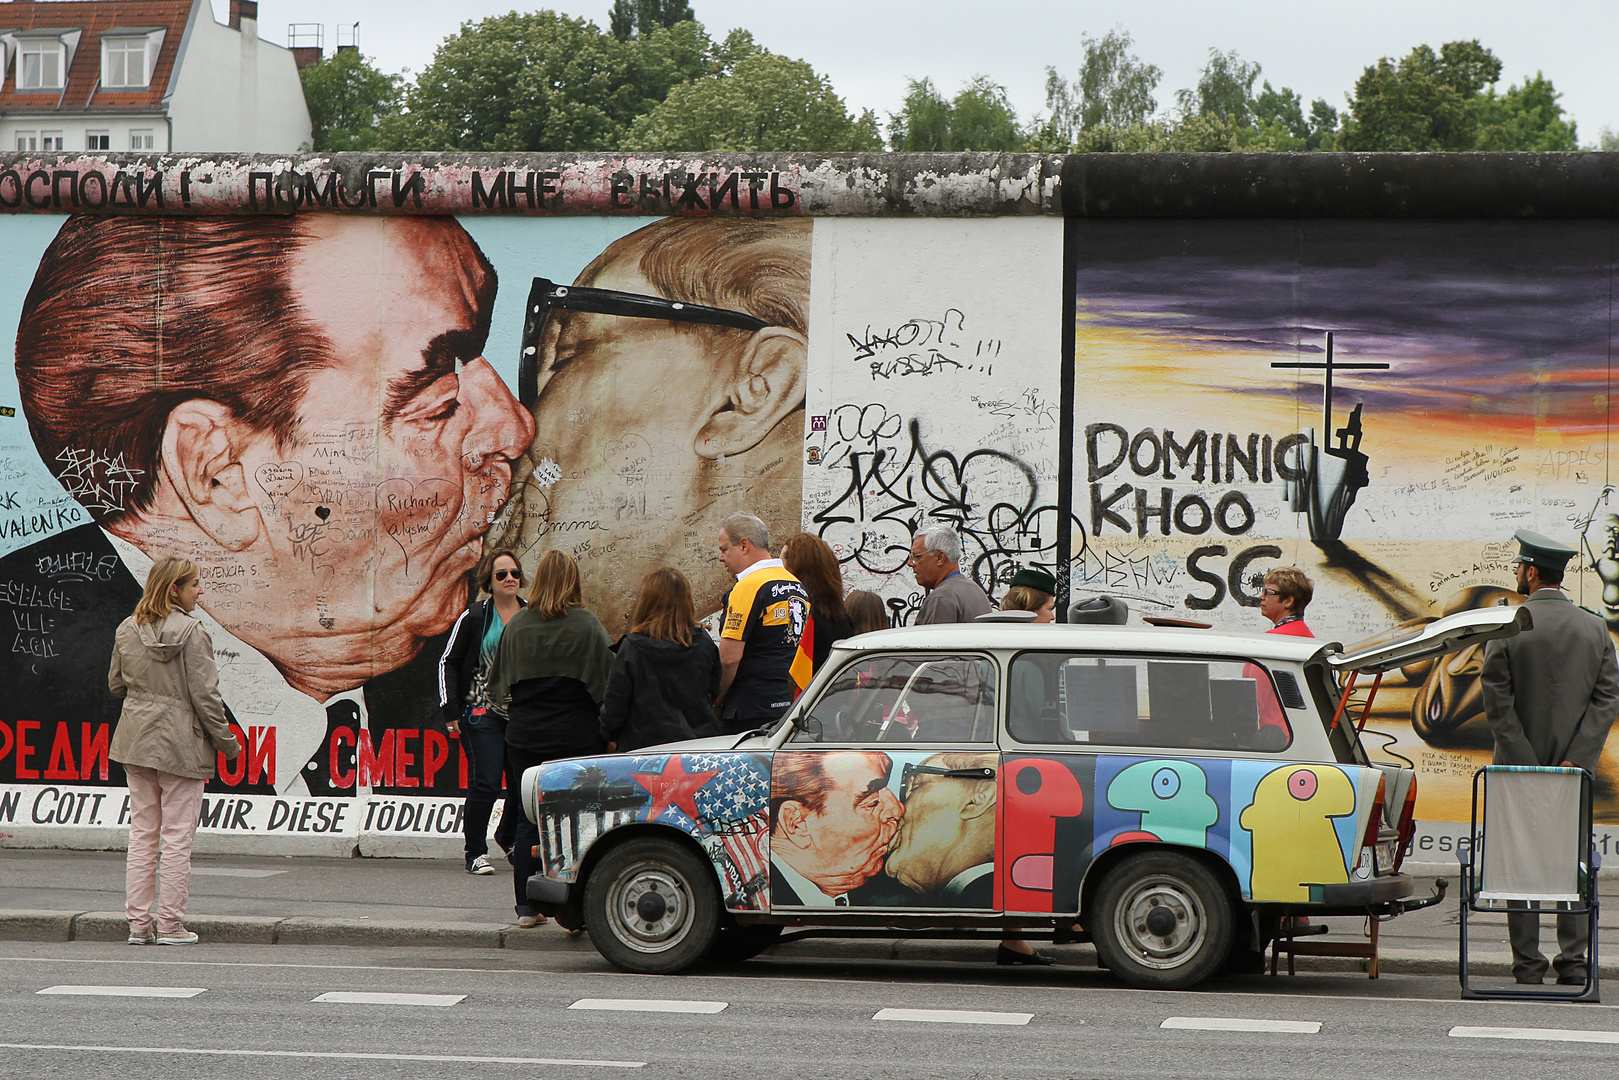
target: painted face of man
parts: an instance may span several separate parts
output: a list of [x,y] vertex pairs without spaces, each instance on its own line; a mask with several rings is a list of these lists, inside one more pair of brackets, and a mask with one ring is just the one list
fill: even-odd
[[938,892],[961,870],[994,858],[994,782],[946,778],[922,773],[912,779],[904,804],[905,816],[885,865],[887,874],[906,887],[919,893]]
[[268,531],[255,575],[275,590],[249,606],[241,636],[265,650],[294,684],[318,694],[347,688],[411,659],[423,639],[445,630],[463,605],[464,575],[478,562],[481,538],[508,492],[513,459],[529,445],[532,421],[480,354],[478,296],[484,273],[465,234],[411,223],[322,218],[294,259],[290,284],[304,317],[324,339],[333,362],[312,374],[298,409],[298,427],[291,449],[279,450],[268,437],[259,439],[243,457]]
[[[747,332],[595,313],[553,311],[540,345],[542,386],[535,409],[537,428],[532,452],[536,478],[523,497],[539,505],[541,519],[532,538],[542,547],[566,544],[577,556],[586,598],[609,605],[627,599],[648,571],[673,562],[694,566],[690,551],[710,546],[714,539],[693,515],[718,497],[711,488],[724,477],[724,462],[706,451],[701,434],[709,417],[724,404],[730,386],[724,354],[730,336],[745,342]],[[657,293],[629,259],[610,265],[590,283],[593,287],[645,294]],[[711,564],[691,581],[700,610],[730,586],[718,566]],[[609,609],[601,614],[611,627],[626,613]]]
[[808,876],[825,892],[835,896],[858,886],[881,870],[887,851],[906,811],[887,784],[891,765],[888,755],[876,752],[829,753],[824,765],[829,789],[823,811],[806,815],[806,830],[812,843],[815,863]]

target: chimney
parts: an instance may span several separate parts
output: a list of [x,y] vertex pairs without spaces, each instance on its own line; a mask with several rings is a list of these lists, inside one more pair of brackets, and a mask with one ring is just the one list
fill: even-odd
[[319,46],[296,46],[291,48],[294,58],[296,67],[300,70],[321,62],[323,58],[323,48]]
[[229,0],[228,26],[233,29],[241,30],[241,23],[244,18],[253,21],[256,32],[257,13],[258,5],[257,0]]

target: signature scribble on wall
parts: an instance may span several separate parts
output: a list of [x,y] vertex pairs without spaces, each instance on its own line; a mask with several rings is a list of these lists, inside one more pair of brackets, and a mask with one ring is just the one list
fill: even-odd
[[[830,415],[829,440],[822,458],[826,470],[846,476],[842,489],[811,515],[819,535],[831,545],[839,560],[874,574],[897,574],[905,569],[913,535],[926,525],[943,522],[954,526],[962,539],[962,570],[993,593],[1020,565],[1052,566],[1055,556],[1058,511],[1054,503],[1045,501],[1036,469],[1011,453],[986,447],[960,451],[928,447],[921,420],[905,418],[880,404],[838,406]],[[1083,545],[1083,527],[1074,520],[1078,547]]]

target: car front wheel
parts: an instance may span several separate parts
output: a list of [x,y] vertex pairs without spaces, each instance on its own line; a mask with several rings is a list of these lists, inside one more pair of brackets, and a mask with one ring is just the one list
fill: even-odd
[[592,870],[584,891],[584,916],[592,941],[609,963],[633,973],[674,974],[702,959],[714,942],[719,927],[720,897],[714,869],[696,854],[669,840],[647,838],[628,841],[608,852]]
[[1100,960],[1120,978],[1132,986],[1149,989],[1185,989],[1199,984],[1222,968],[1230,952],[1234,936],[1233,902],[1212,871],[1195,857],[1172,851],[1156,850],[1127,857],[1108,873],[1096,896],[1090,925]]

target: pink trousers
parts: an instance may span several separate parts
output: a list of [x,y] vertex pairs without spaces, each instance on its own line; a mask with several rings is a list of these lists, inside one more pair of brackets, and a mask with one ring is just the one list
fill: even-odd
[[144,937],[154,926],[153,904],[160,898],[155,917],[158,934],[180,933],[189,893],[191,873],[190,860],[206,780],[179,777],[145,767],[125,765],[131,804],[130,828],[126,869],[126,913],[131,935]]

